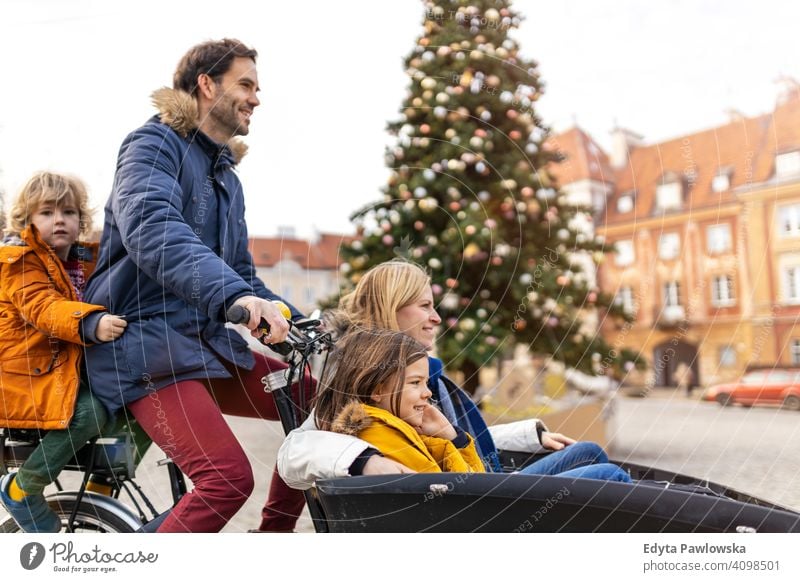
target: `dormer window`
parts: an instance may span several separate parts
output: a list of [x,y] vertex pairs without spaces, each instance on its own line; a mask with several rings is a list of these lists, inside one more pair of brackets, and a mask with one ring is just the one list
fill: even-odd
[[731,185],[731,168],[720,168],[717,173],[713,178],[711,183],[712,191],[716,193],[720,193],[728,191]]
[[678,210],[682,207],[683,189],[683,183],[678,179],[673,177],[671,178],[665,177],[663,182],[656,187],[656,211],[663,211]]
[[782,178],[795,177],[800,175],[800,150],[797,150],[789,152],[781,153],[776,155],[775,166],[775,174],[777,178]]
[[623,194],[618,198],[617,203],[617,213],[624,214],[632,211],[634,206],[634,197],[633,192],[628,192]]

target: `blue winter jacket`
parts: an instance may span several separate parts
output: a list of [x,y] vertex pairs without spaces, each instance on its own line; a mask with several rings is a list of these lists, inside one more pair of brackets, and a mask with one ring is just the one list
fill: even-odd
[[[249,250],[242,187],[234,168],[237,160],[234,149],[243,155],[241,143],[218,144],[197,129],[196,105],[191,95],[163,88],[152,96],[161,113],[125,138],[119,153],[112,193],[105,207],[104,227],[96,270],[87,285],[85,302],[106,306],[111,313],[127,316],[128,326],[121,339],[87,348],[85,360],[92,391],[111,411],[181,380],[223,378],[231,376],[223,361],[248,370],[254,366],[254,358],[245,340],[224,325],[225,310],[240,296],[256,295],[265,299],[280,299],[257,278]],[[302,315],[291,305],[294,318]]]

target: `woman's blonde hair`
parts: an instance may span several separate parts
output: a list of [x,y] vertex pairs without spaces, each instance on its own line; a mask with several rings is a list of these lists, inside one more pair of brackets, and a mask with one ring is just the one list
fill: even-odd
[[394,259],[375,266],[364,274],[358,282],[354,290],[340,299],[339,308],[333,314],[334,325],[341,329],[366,329],[379,328],[400,331],[396,315],[398,310],[412,303],[419,298],[430,284],[430,278],[420,265],[401,259]]
[[7,229],[9,233],[18,234],[28,226],[34,213],[45,203],[49,203],[59,206],[67,204],[73,206],[79,210],[81,228],[80,232],[85,235],[92,231],[92,211],[89,205],[89,199],[86,187],[82,181],[76,177],[44,171],[40,171],[33,175],[21,190],[15,200],[9,212],[9,224]]
[[317,426],[322,430],[329,430],[337,415],[349,404],[354,401],[370,404],[372,395],[378,390],[391,389],[391,413],[398,415],[407,366],[428,356],[424,346],[404,333],[383,329],[366,330],[354,330],[338,340],[335,349],[332,353],[324,376],[320,381],[320,388],[313,404]]

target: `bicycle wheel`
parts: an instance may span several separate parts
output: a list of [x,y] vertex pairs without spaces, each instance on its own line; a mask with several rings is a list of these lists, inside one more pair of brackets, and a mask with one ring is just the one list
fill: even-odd
[[[73,533],[130,533],[135,531],[130,522],[113,511],[90,503],[80,502],[73,524]],[[62,532],[66,531],[66,524],[75,506],[75,499],[61,499],[59,500],[50,500],[49,504],[62,521]],[[10,516],[0,524],[0,533],[22,533],[15,521]]]

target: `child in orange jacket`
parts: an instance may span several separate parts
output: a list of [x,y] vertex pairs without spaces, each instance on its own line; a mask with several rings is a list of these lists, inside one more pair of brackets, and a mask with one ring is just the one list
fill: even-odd
[[395,331],[374,329],[350,332],[338,341],[327,382],[324,378],[315,405],[316,422],[321,429],[353,435],[372,444],[382,455],[403,465],[414,472],[485,472],[484,467],[471,436],[452,425],[438,408],[429,403],[431,392],[428,388],[428,357],[424,346],[406,334]]
[[91,220],[86,189],[78,179],[43,171],[32,177],[16,199],[9,216],[10,230],[17,236],[7,237],[0,249],[0,422],[4,428],[48,429],[36,449],[16,474],[5,475],[0,482],[0,501],[24,532],[58,532],[61,526],[60,520],[42,496],[44,488],[53,481],[75,453],[107,423],[107,413],[81,380],[82,345],[112,341],[123,333],[127,324],[123,318],[106,313],[104,307],[82,302],[83,289],[96,261],[97,244],[77,242],[79,235],[90,232]]

